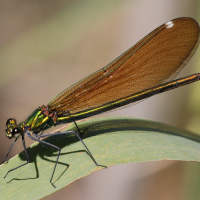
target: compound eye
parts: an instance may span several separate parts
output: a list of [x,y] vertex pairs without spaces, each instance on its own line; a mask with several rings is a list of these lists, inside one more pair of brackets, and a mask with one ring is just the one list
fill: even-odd
[[9,118],[6,123],[6,126],[13,124],[16,124],[16,120],[12,118]]
[[9,139],[14,138],[16,138],[20,136],[22,132],[22,130],[20,128],[16,127],[14,128],[10,128],[6,130],[6,135]]
[[16,134],[21,132],[19,128],[15,127],[17,128],[13,128],[12,130],[12,134]]

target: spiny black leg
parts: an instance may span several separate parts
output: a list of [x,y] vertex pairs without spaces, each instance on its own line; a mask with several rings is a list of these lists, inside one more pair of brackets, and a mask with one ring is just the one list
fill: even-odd
[[[107,166],[97,164],[96,160],[94,158],[89,150],[85,144],[82,140],[78,133],[75,131],[67,131],[65,132],[60,132],[52,133],[48,134],[40,135],[40,139],[42,137],[52,136],[64,134],[75,133],[78,138],[82,143],[86,149],[92,159],[96,165],[97,166],[99,166],[107,168]],[[50,181],[50,182],[53,186],[54,188],[55,186],[52,182],[53,177],[55,172],[56,167],[60,154],[61,149],[60,148],[56,146],[46,142],[42,140],[36,139],[38,138],[34,138],[29,134],[31,133],[27,132],[27,136],[33,140],[37,141],[41,143],[45,144],[57,149],[59,153],[58,154],[56,162],[54,168]]]
[[[27,161],[27,163],[25,163],[15,168],[8,171],[4,177],[5,179],[6,177],[7,176],[9,172],[13,171],[29,163],[30,162],[26,148],[24,137],[22,134],[22,141],[25,153],[26,153]],[[16,143],[17,138],[15,141]],[[14,143],[13,142],[13,144],[14,144]],[[12,146],[13,146],[13,145],[12,144]]]
[[81,135],[85,134],[83,133],[89,128],[86,128],[82,131],[84,132],[81,132],[76,122],[74,121],[75,124],[80,134]]
[[101,165],[98,164],[94,158],[92,154],[89,150],[85,144],[82,140],[78,133],[76,131],[75,133],[78,138],[82,143],[86,149],[89,154],[96,165],[97,166],[99,166],[107,168],[107,166]]
[[38,138],[41,137],[39,138],[43,137],[52,136],[66,134],[71,134],[69,133],[74,134],[75,134],[75,131],[68,131],[64,132],[56,132],[47,134],[39,135],[41,136],[34,135]]
[[98,164],[94,158],[92,154],[87,147],[79,135],[76,131],[68,131],[64,132],[59,132],[47,134],[41,135],[41,137],[51,136],[56,135],[67,134],[71,133],[75,133],[78,138],[82,143],[86,149],[92,159],[96,165],[97,166],[99,166],[107,168],[107,166],[101,165]]
[[4,160],[1,164],[5,162],[12,148],[19,137],[18,138],[17,137],[11,146]]
[[[74,123],[78,130],[80,135],[83,135],[84,133],[87,129],[86,127],[83,131],[84,132],[81,132],[76,122],[75,121],[75,120],[72,121],[74,122]],[[74,117],[73,113],[72,115],[73,119],[74,119]],[[67,112],[70,114],[69,109]]]
[[[58,154],[56,162],[54,168],[50,181],[50,182],[54,188],[56,188],[54,184],[53,185],[52,181],[55,171],[58,161],[60,154],[61,149],[58,147],[54,145],[38,139],[31,136],[29,132],[27,132],[27,136],[31,139],[39,142],[46,145],[50,146],[54,148],[58,151]],[[57,135],[53,133],[54,134],[48,134],[42,135],[39,137],[44,137],[52,135]]]
[[24,136],[22,134],[22,140],[25,153],[26,154],[27,162],[30,162],[27,150],[26,148]]

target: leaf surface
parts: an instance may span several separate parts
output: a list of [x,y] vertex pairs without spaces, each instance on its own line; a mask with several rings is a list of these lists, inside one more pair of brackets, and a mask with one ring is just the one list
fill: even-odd
[[[200,162],[200,136],[196,134],[174,127],[161,123],[133,118],[127,117],[109,117],[105,118],[98,118],[77,123],[82,131],[87,129],[82,138],[98,163],[109,167],[115,165],[129,163],[164,160],[171,160],[194,161]],[[0,193],[2,199],[40,199],[68,185],[73,182],[94,172],[101,169],[106,170],[106,168],[96,166],[77,137],[73,134],[65,134],[57,136],[52,136],[45,139],[48,142],[60,147],[62,150],[53,180],[56,188],[53,188],[49,181],[54,168],[57,152],[47,146],[44,147],[37,142],[32,145],[27,149],[30,157],[30,163],[14,171],[9,173],[5,180],[3,178],[7,171],[24,163],[26,158],[22,153],[14,157],[5,164],[0,166]],[[76,130],[73,124],[66,127],[61,130]]]

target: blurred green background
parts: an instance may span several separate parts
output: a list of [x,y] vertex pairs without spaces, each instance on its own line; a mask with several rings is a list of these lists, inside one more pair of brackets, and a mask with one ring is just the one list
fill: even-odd
[[[34,109],[41,105],[46,104],[64,89],[93,72],[103,67],[146,35],[161,24],[178,17],[194,17],[200,24],[200,0],[72,0],[41,0],[19,0],[11,1],[0,1],[0,102],[0,128],[1,132],[0,141],[0,160],[4,159],[11,142],[6,138],[4,132],[6,120],[11,117],[16,118],[18,122],[25,120]],[[112,200],[129,200],[133,199],[142,200],[180,200],[193,200],[200,199],[199,189],[200,181],[200,164],[169,161],[152,162],[122,165],[99,171],[87,177],[77,181],[69,186],[43,199],[94,200]],[[200,127],[200,91],[199,93],[200,83],[197,82],[166,93],[155,96],[134,106],[100,115],[104,116],[132,116],[159,121],[199,133]],[[196,53],[187,66],[177,77],[183,77],[200,71],[200,49]],[[11,157],[21,150],[19,143],[11,153]],[[26,140],[28,147],[33,141]]]

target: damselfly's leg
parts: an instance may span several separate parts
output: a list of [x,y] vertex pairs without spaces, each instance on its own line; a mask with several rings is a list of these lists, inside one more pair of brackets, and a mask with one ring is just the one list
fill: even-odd
[[58,154],[54,168],[50,181],[50,182],[54,188],[55,186],[52,182],[52,181],[55,171],[58,161],[60,154],[61,149],[58,147],[54,145],[41,140],[40,139],[41,137],[45,137],[51,135],[57,135],[55,134],[48,134],[42,135],[37,138],[32,137],[29,132],[26,132],[27,136],[31,139],[39,142],[46,145],[50,146],[54,148],[58,151]]
[[4,160],[1,164],[3,164],[6,160],[12,148],[18,139],[20,137],[16,138],[12,145],[11,146]]
[[80,135],[83,135],[84,133],[87,129],[86,127],[83,131],[84,132],[81,132],[74,118],[74,116],[75,115],[71,114],[70,114],[69,110],[67,111],[70,115],[72,115],[73,119],[73,121],[78,130]]
[[[4,177],[5,179],[6,177],[7,176],[9,172],[13,171],[29,163],[30,162],[26,147],[25,142],[24,136],[22,134],[22,141],[25,153],[26,153],[27,163],[25,163],[15,168],[8,171]],[[16,139],[14,143],[12,145],[9,151],[10,151],[17,139]]]
[[73,121],[78,130],[80,134],[81,135],[85,134],[83,133],[88,129],[86,128],[82,131],[84,132],[81,132],[74,118],[74,115],[72,114],[70,114],[69,110],[66,111],[73,117]]
[[64,132],[59,132],[47,134],[42,135],[39,137],[44,137],[48,136],[59,135],[64,134],[75,133],[78,138],[82,143],[86,149],[88,153],[96,165],[97,166],[99,166],[107,168],[107,166],[101,165],[98,164],[94,158],[92,154],[89,150],[86,145],[83,141],[79,135],[76,131],[68,131]]
[[94,158],[92,154],[87,147],[77,132],[75,132],[75,133],[78,138],[82,143],[86,149],[92,159],[96,165],[97,166],[99,166],[107,168],[107,166],[101,165],[98,164]]
[[[73,134],[75,133],[78,138],[82,143],[86,149],[88,153],[96,165],[97,166],[99,166],[107,168],[107,166],[101,165],[98,164],[89,150],[85,144],[82,140],[78,133],[75,131],[67,131],[65,132],[60,132],[45,134],[39,136],[40,138],[43,137],[52,136],[66,134],[73,133]],[[56,162],[54,168],[50,181],[53,186],[55,187],[55,186],[52,182],[52,181],[55,171],[57,164],[60,154],[61,149],[60,148],[56,146],[46,142],[42,140],[40,140],[31,136],[29,132],[27,132],[27,136],[32,139],[34,140],[50,146],[57,149],[59,151]]]
[[86,128],[81,132],[76,122],[74,120],[74,123],[76,126],[81,136],[82,134],[83,136],[84,132],[89,128]]

